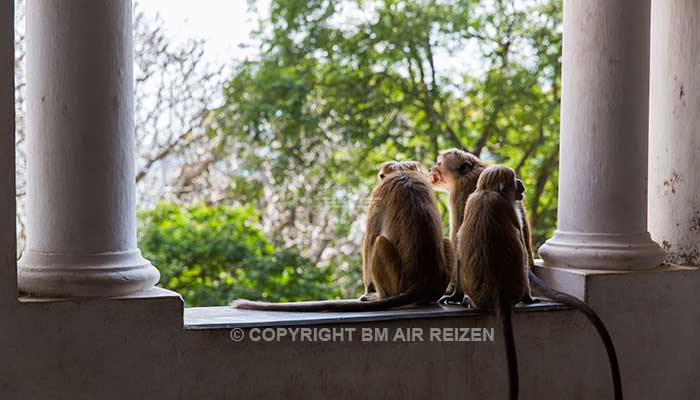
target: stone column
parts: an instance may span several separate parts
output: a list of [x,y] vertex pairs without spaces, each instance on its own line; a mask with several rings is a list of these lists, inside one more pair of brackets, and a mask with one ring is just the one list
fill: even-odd
[[700,32],[697,27],[700,22],[700,4],[695,0],[675,0],[670,2],[654,1],[652,15],[650,145],[650,174],[649,213],[650,231],[655,240],[659,241],[667,252],[667,261],[685,265],[700,265],[700,75]]
[[27,247],[20,261],[19,290],[32,295],[70,297],[99,297],[127,295],[153,286],[159,279],[159,272],[142,257],[136,243],[132,54],[132,1],[115,0],[32,0],[27,3],[27,163]]
[[539,253],[547,266],[615,270],[646,269],[658,266],[664,258],[662,249],[651,239],[647,229],[647,174],[649,73],[650,0],[564,0],[564,8],[560,170],[559,177],[558,228],[553,237],[540,248]]

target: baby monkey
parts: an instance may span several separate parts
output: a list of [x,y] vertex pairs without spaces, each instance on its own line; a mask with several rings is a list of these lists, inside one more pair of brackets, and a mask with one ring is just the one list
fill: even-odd
[[236,308],[275,311],[365,311],[381,310],[413,304],[425,304],[435,302],[442,296],[449,281],[450,274],[448,264],[451,255],[449,245],[442,238],[442,222],[434,193],[425,175],[420,170],[418,162],[391,162],[382,164],[379,174],[380,181],[371,194],[368,207],[366,228],[363,246],[363,278],[367,292],[358,300],[338,300],[284,303],[255,302],[246,300],[236,300],[231,305]]
[[512,307],[528,293],[528,280],[527,271],[528,257],[522,234],[521,223],[514,204],[523,198],[524,186],[516,177],[512,169],[501,166],[491,166],[482,171],[476,184],[476,190],[467,200],[462,224],[457,234],[459,238],[469,238],[469,240],[459,240],[456,250],[457,258],[457,283],[470,297],[471,302],[479,309],[495,310],[501,321],[506,349],[510,387],[510,399],[518,399],[518,376],[517,357],[512,327]]

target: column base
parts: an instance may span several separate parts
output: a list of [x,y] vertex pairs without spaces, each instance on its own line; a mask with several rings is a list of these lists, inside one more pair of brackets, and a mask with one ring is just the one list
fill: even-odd
[[159,272],[150,262],[143,258],[139,250],[124,252],[93,254],[89,255],[77,255],[45,253],[27,250],[19,261],[18,282],[19,291],[25,294],[44,297],[107,297],[124,296],[153,287],[160,278]]
[[554,266],[575,268],[609,270],[641,270],[657,268],[664,261],[665,253],[661,247],[652,240],[648,232],[637,234],[595,234],[575,232],[569,232],[557,230],[551,239],[547,240],[538,250],[540,256],[547,266]]

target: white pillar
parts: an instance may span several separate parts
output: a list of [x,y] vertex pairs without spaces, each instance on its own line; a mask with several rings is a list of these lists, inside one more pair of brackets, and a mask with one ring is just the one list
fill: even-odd
[[27,86],[28,90],[27,141],[27,248],[20,262],[19,289],[26,293],[45,296],[120,296],[151,287],[159,280],[159,272],[142,257],[136,243],[132,58],[132,2],[124,0],[33,0],[27,2]]
[[663,250],[651,239],[647,229],[647,181],[650,0],[564,0],[564,13],[561,124],[561,148],[559,181],[558,228],[553,237],[540,248],[539,252],[546,265],[567,267],[614,270],[654,268],[663,260]]
[[690,266],[700,264],[700,74],[700,31],[697,26],[700,21],[700,2],[695,0],[652,1],[651,80],[650,147],[650,174],[649,213],[650,231],[654,239],[660,242],[667,251],[667,261]]

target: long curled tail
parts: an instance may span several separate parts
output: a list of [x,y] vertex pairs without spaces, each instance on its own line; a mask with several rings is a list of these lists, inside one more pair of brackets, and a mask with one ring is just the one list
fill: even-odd
[[604,344],[609,360],[610,370],[614,388],[614,400],[623,400],[623,395],[619,365],[614,344],[610,335],[604,324],[595,311],[589,305],[575,297],[556,290],[548,286],[530,270],[529,277],[531,284],[543,295],[555,301],[562,303],[578,310],[584,314],[594,326]]
[[514,338],[512,322],[512,305],[506,301],[499,301],[496,310],[502,326],[503,336],[505,347],[508,367],[509,383],[509,400],[517,400],[519,395],[519,381],[518,370],[517,353]]
[[366,301],[354,300],[337,300],[315,301],[275,303],[244,300],[244,299],[235,300],[229,304],[234,308],[252,310],[269,311],[306,312],[352,312],[377,311],[395,308],[415,303],[422,298],[416,291],[408,291],[398,295],[382,299]]

